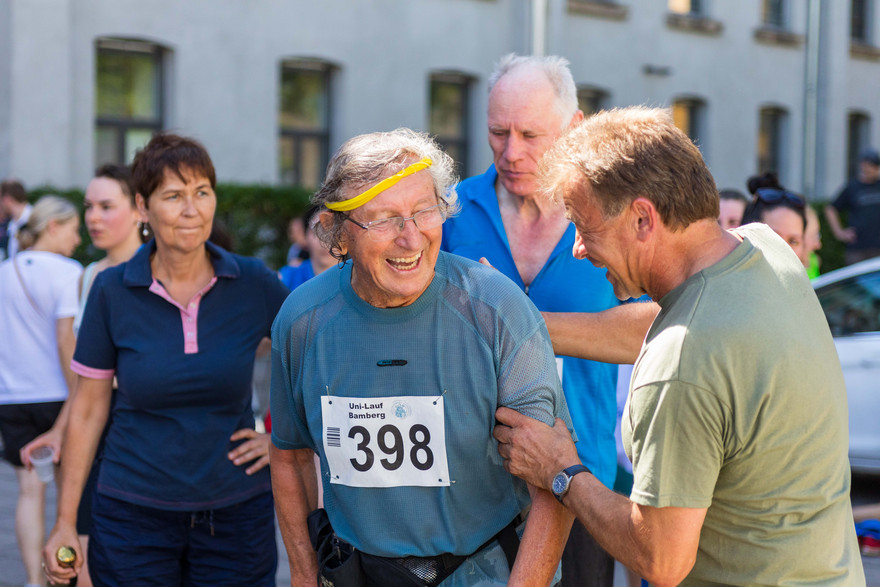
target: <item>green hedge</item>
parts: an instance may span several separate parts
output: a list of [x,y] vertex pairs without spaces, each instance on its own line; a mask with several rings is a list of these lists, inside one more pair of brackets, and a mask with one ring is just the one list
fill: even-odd
[[[217,185],[218,203],[217,216],[225,225],[233,237],[234,251],[240,254],[262,258],[272,269],[284,265],[289,244],[286,234],[288,220],[297,216],[308,206],[311,190],[295,187],[285,187],[257,184],[242,184],[226,183]],[[825,273],[844,265],[843,255],[844,247],[833,235],[823,213],[824,203],[813,203],[821,222],[822,248],[819,252],[822,261],[821,272]],[[83,190],[59,190],[49,187],[41,187],[30,191],[31,201],[36,200],[39,196],[50,193],[66,197],[82,208]],[[83,228],[83,243],[75,252],[74,257],[84,263],[100,258],[103,254],[91,247],[87,234]]]
[[[217,185],[218,205],[216,215],[232,236],[234,251],[240,254],[262,258],[271,268],[278,268],[286,262],[286,256],[289,245],[286,230],[289,220],[297,216],[307,207],[312,192],[303,188],[274,186],[259,184],[241,184],[225,183]],[[29,192],[30,201],[34,201],[44,194],[55,194],[71,199],[81,210],[84,196],[83,189],[60,190],[49,186],[42,186]],[[92,247],[86,229],[81,227],[83,242],[74,254],[74,258],[85,264],[101,257],[103,253]]]
[[[820,230],[822,245],[821,249],[817,253],[821,259],[820,272],[823,274],[844,266],[844,254],[845,246],[835,238],[827,221],[824,215],[824,208],[826,203],[810,203],[816,211],[820,220]],[[841,219],[845,226],[846,218],[845,213],[841,213]]]

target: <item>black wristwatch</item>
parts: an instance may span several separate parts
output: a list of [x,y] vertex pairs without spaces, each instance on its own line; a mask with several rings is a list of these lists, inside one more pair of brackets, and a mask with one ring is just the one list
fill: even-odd
[[569,490],[572,478],[576,475],[583,472],[592,473],[587,467],[581,464],[578,464],[562,470],[554,477],[551,488],[552,493],[561,504],[564,497]]

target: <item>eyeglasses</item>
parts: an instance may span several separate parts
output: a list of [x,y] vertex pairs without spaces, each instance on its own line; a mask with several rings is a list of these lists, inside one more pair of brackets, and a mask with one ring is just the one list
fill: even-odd
[[389,217],[365,223],[361,223],[355,220],[348,215],[344,215],[345,219],[365,230],[368,237],[375,242],[386,242],[395,239],[404,229],[407,221],[412,220],[418,230],[423,231],[435,228],[443,224],[446,218],[446,203],[440,203],[419,211],[410,217]]
[[805,201],[803,197],[788,191],[772,188],[758,188],[755,193],[755,197],[760,201],[767,204],[776,204],[782,201],[788,202],[798,208],[805,208]]

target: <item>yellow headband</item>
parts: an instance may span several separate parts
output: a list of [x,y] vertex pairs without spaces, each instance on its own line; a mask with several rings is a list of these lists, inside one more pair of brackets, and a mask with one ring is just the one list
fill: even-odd
[[432,165],[432,161],[428,156],[419,161],[410,165],[399,172],[391,176],[386,178],[367,190],[360,194],[347,200],[325,204],[328,209],[335,211],[349,211],[357,208],[365,204],[382,192],[388,189],[397,183],[402,179]]

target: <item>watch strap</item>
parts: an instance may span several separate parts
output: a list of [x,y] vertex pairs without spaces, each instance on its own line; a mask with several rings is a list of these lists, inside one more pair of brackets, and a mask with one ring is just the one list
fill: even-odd
[[577,474],[585,472],[591,473],[589,468],[582,464],[576,464],[562,470],[557,476],[566,475],[567,481],[564,490],[560,493],[556,493],[555,488],[552,493],[561,504],[562,504],[564,496],[568,493],[572,478]]
[[577,474],[585,472],[591,473],[589,468],[582,464],[578,464],[567,468],[562,471],[570,478],[574,477]]

